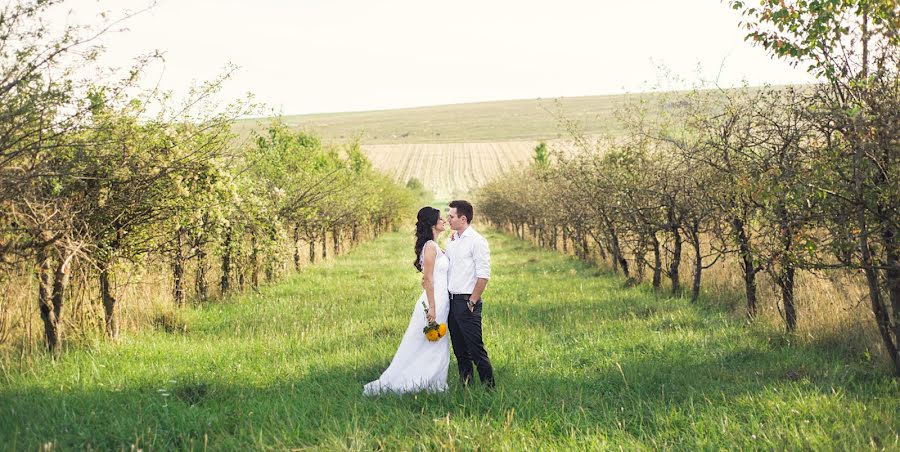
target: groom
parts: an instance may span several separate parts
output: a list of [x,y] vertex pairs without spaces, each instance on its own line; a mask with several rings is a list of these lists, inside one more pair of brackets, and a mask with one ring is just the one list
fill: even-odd
[[493,369],[483,342],[481,317],[483,303],[482,296],[490,276],[490,255],[487,241],[470,226],[473,218],[473,207],[468,201],[456,200],[449,203],[450,210],[448,219],[453,233],[446,251],[449,261],[448,289],[450,293],[450,306],[448,324],[452,345],[458,364],[460,376],[464,385],[468,385],[472,379],[474,362],[482,383],[490,388],[494,387]]

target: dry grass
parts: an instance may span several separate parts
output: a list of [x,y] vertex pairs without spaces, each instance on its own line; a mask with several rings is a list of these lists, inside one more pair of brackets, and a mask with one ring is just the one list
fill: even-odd
[[[155,318],[175,310],[172,294],[171,275],[165,266],[158,264],[150,264],[142,267],[132,266],[119,268],[113,275],[113,295],[118,301],[118,315],[120,335],[125,336],[153,325]],[[3,283],[0,289],[8,295],[0,315],[13,320],[1,327],[0,337],[5,338],[0,347],[19,350],[26,356],[44,348],[43,327],[37,303],[37,280],[31,272],[20,271]],[[90,344],[102,339],[104,313],[97,287],[96,281],[89,280],[82,275],[77,275],[68,288],[66,301],[62,310],[62,324],[63,344]],[[192,272],[190,270],[188,284],[193,287]]]
[[[170,266],[162,262],[146,262],[141,265],[122,265],[113,272],[113,296],[119,301],[117,305],[120,337],[125,337],[150,327],[172,332],[181,328],[177,308],[173,299],[173,283]],[[24,357],[45,349],[44,332],[37,301],[37,281],[29,265],[22,265],[16,271],[6,274],[0,282],[0,292],[6,295],[0,299],[0,352],[15,352]],[[82,268],[73,275],[62,312],[63,346],[97,344],[104,339],[104,313],[95,276]],[[208,265],[207,278],[212,301],[222,296],[219,290],[220,272],[217,259],[213,258]],[[287,251],[276,264],[276,281],[293,272],[292,254]],[[195,285],[196,262],[190,261],[186,271],[185,287],[188,294],[193,294]],[[303,243],[300,250],[303,266],[308,265],[308,247]],[[244,290],[250,292],[249,278],[246,278]],[[197,304],[200,300],[188,298],[188,303]],[[328,252],[332,253],[330,237],[328,238]],[[318,259],[322,257],[317,243],[316,248]],[[344,243],[344,250],[350,244]],[[237,285],[236,277],[232,284]],[[262,271],[259,278],[264,278]]]
[[[841,349],[847,356],[863,359],[872,359],[874,355],[880,355],[887,361],[887,354],[877,333],[877,328],[868,302],[868,295],[862,275],[855,275],[845,270],[832,270],[819,272],[798,272],[795,284],[795,293],[798,324],[793,337],[802,343],[815,344],[824,347]],[[742,277],[736,259],[727,259],[705,271],[703,289],[707,297],[721,299],[723,294],[730,297],[734,312],[742,316],[746,311]],[[767,273],[759,273],[757,277],[759,304],[759,318],[767,324],[779,329],[784,329],[783,308],[778,287]],[[686,259],[684,268],[690,268],[694,259]],[[690,272],[684,278],[691,278]]]
[[[795,299],[798,323],[795,332],[780,339],[837,351],[851,359],[887,363],[889,358],[878,333],[876,324],[868,302],[868,293],[863,275],[844,270],[830,270],[814,272],[798,271],[795,282]],[[719,309],[727,309],[736,318],[745,319],[747,310],[743,279],[736,256],[727,256],[702,273],[701,303]],[[757,322],[773,331],[785,330],[785,325],[778,287],[766,272],[757,273],[758,318]],[[694,261],[686,244],[680,269],[682,286],[689,297]],[[592,257],[594,264],[606,271],[612,271],[612,265],[595,253]],[[671,286],[664,273],[661,297],[668,296]],[[652,276],[652,269],[646,269],[643,282],[648,285]],[[670,261],[663,259],[663,268],[667,269]],[[557,239],[561,250],[562,236]],[[634,269],[633,258],[628,261]],[[568,254],[573,254],[572,249],[568,246]]]

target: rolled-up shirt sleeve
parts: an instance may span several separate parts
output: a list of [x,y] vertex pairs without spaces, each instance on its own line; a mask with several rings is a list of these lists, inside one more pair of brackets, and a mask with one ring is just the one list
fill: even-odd
[[475,266],[475,278],[490,279],[491,270],[490,269],[490,252],[487,241],[482,237],[473,244],[473,255]]

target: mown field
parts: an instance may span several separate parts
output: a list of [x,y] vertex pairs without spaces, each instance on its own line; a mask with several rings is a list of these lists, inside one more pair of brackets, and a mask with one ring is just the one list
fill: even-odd
[[[533,162],[535,151],[538,141],[513,141],[507,142],[435,143],[411,144],[389,144],[361,145],[362,149],[377,170],[389,175],[398,183],[405,184],[414,178],[421,182],[436,199],[452,199],[471,198],[477,189],[493,179],[513,169],[523,167]],[[565,140],[547,140],[551,154],[570,154],[577,151],[573,145]]]
[[517,141],[513,142],[479,143],[458,143],[396,144],[363,145],[362,149],[371,160],[375,168],[389,175],[398,183],[405,183],[414,178],[418,180],[439,199],[451,199],[467,197],[473,190],[500,174],[519,166],[528,164],[532,159],[537,141]]
[[791,339],[763,325],[749,326],[729,313],[656,294],[644,287],[623,289],[621,280],[575,260],[493,232],[486,235],[492,245],[493,277],[485,297],[485,334],[500,386],[493,392],[461,388],[452,377],[449,393],[366,398],[361,395],[362,384],[377,377],[391,359],[420,289],[412,265],[410,235],[395,232],[262,291],[179,311],[169,322],[114,342],[69,349],[57,360],[4,356],[0,364],[0,450],[105,450],[390,449],[625,449],[648,448],[867,450],[900,448],[900,384],[870,360],[850,359],[830,349],[792,344]]

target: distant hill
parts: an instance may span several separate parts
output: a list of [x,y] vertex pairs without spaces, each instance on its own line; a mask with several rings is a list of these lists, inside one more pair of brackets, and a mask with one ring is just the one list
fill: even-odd
[[[528,141],[564,138],[558,123],[559,116],[576,121],[590,134],[616,131],[620,128],[614,117],[614,110],[631,95],[608,95],[549,99],[514,100],[432,106],[389,110],[284,116],[283,120],[289,125],[313,132],[327,141],[343,141],[359,136],[362,144],[396,144]],[[246,130],[256,126],[258,120],[246,119],[238,122],[238,128]]]

